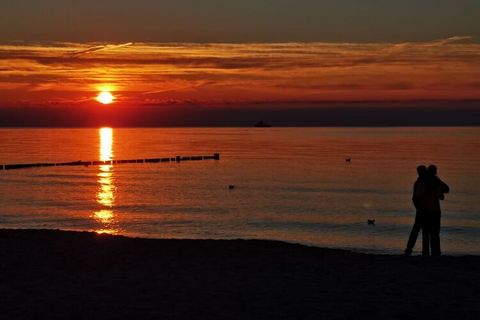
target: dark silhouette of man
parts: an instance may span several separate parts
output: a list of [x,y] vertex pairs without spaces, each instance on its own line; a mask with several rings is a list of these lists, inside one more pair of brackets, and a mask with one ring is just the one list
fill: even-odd
[[421,200],[422,210],[425,214],[425,218],[422,230],[422,248],[423,246],[422,255],[429,255],[429,250],[431,247],[431,254],[435,256],[441,255],[440,244],[440,223],[441,215],[440,200],[444,200],[444,194],[449,193],[450,189],[448,185],[441,180],[437,175],[437,167],[434,165],[430,165],[427,169],[426,184],[426,188]]
[[423,203],[426,192],[427,184],[427,168],[424,164],[417,167],[418,177],[414,184],[413,190],[412,201],[416,209],[415,221],[410,234],[405,251],[405,255],[411,255],[413,249],[415,245],[418,235],[421,229],[422,230],[425,223],[425,213],[423,208],[424,204]]

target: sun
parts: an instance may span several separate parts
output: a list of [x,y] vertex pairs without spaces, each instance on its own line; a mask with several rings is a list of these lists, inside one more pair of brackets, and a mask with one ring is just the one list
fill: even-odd
[[97,101],[103,104],[111,104],[114,100],[115,98],[110,92],[106,91],[101,91],[96,98]]

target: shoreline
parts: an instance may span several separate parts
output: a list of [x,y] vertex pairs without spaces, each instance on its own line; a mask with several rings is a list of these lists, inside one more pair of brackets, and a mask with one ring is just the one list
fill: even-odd
[[407,257],[382,254],[378,255],[335,249],[328,249],[268,240],[187,240],[132,238],[85,232],[20,229],[0,229],[0,313],[4,318],[23,319],[44,317],[86,319],[151,318],[176,319],[314,319],[322,318],[341,319],[412,319],[416,318],[459,319],[472,319],[480,316],[480,273],[480,256]]

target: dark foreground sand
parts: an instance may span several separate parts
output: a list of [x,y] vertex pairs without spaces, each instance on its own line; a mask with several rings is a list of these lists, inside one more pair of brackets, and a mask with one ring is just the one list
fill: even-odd
[[155,240],[138,239],[74,232],[19,230],[0,230],[0,319],[122,319],[396,319],[480,319],[480,257],[445,257],[433,258],[367,255],[267,241]]

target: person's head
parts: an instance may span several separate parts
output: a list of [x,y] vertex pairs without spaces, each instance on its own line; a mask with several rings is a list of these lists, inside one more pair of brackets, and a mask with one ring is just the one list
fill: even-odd
[[437,174],[437,168],[436,166],[432,164],[431,166],[430,164],[427,170],[428,174],[432,176],[436,176]]
[[422,177],[426,176],[427,172],[427,167],[425,165],[421,165],[417,167],[417,172],[419,177]]

